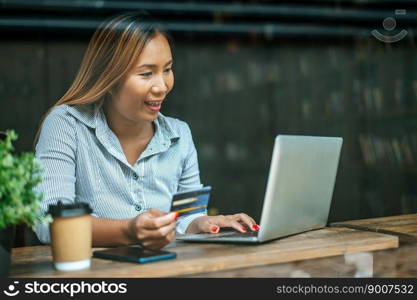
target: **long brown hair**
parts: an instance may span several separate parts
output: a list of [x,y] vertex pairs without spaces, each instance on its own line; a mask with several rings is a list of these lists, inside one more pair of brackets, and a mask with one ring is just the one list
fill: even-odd
[[100,25],[93,35],[90,41],[84,56],[79,70],[73,82],[67,91],[48,111],[43,118],[35,138],[35,146],[38,140],[45,116],[46,117],[54,107],[65,104],[70,105],[78,105],[92,103],[101,99],[111,91],[131,69],[148,41],[154,37],[156,33],[161,33],[169,40],[169,36],[162,28],[161,24],[156,22],[148,13],[142,11],[121,14],[106,20]]

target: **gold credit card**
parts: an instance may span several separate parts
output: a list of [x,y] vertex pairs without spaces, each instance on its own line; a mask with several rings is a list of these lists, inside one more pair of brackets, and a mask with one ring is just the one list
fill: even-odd
[[170,212],[176,212],[180,214],[180,216],[189,215],[200,212],[205,212],[207,208],[211,191],[211,187],[207,186],[199,189],[186,191],[177,193],[173,195]]

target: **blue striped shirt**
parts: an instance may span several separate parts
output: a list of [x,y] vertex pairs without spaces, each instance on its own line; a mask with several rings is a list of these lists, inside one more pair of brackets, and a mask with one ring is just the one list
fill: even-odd
[[[44,169],[43,182],[36,188],[45,194],[41,205],[43,213],[47,211],[49,204],[55,204],[59,199],[65,203],[80,202],[88,202],[93,210],[93,216],[111,219],[126,219],[131,218],[151,208],[155,208],[165,212],[169,211],[173,193],[201,187],[196,149],[194,145],[189,127],[185,122],[159,114],[154,122],[155,133],[147,147],[133,166],[128,163],[118,139],[108,125],[100,101],[94,104],[70,106],[62,105],[54,108],[45,119],[36,148],[36,156]],[[184,233],[191,221],[206,212],[178,218],[176,229],[177,233]],[[50,243],[49,229],[47,225],[37,224],[35,230],[39,239],[44,243]]]

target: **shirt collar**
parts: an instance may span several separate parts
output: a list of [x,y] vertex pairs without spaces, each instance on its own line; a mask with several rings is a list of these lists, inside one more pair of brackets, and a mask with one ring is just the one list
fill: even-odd
[[66,105],[66,109],[68,113],[69,113],[78,120],[87,126],[91,128],[96,128],[97,124],[96,123],[96,119],[98,110],[101,106],[102,104],[101,100],[96,102],[87,104],[79,105]]
[[[82,123],[91,128],[95,129],[96,136],[98,139],[112,155],[127,164],[127,162],[122,150],[121,146],[116,136],[109,127],[103,110],[102,108],[103,100],[99,100],[94,103],[79,105],[67,106],[67,111]],[[141,155],[140,159],[157,153],[166,151],[174,142],[180,138],[178,131],[174,128],[167,117],[160,113],[159,113],[157,118],[153,122],[155,126],[155,134],[145,152]]]
[[161,113],[159,113],[157,118],[154,122],[155,126],[155,130],[156,134],[159,131],[162,135],[165,138],[172,141],[173,140],[180,138],[178,131],[174,129],[166,117]]
[[[93,103],[80,105],[67,106],[67,111],[72,115],[78,120],[87,126],[94,129],[98,127],[107,125],[107,122],[103,123],[103,118],[104,114],[102,108],[103,100],[100,100]],[[166,138],[170,140],[176,139],[180,137],[178,131],[174,129],[166,117],[161,113],[159,113],[157,119],[154,121],[156,132],[160,131],[161,135]]]

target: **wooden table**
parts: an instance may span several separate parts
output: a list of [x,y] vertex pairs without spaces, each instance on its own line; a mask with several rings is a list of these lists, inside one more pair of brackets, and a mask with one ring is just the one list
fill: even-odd
[[417,243],[412,244],[406,244],[396,248],[383,250],[348,253],[341,255],[296,261],[292,262],[242,268],[186,275],[181,277],[213,278],[282,278],[301,277],[324,278],[340,277],[347,278],[363,277],[388,278],[417,278]]
[[351,255],[352,253],[365,252],[398,247],[398,238],[390,235],[346,228],[324,228],[324,229],[312,231],[281,239],[260,245],[243,245],[204,243],[200,244],[179,242],[168,245],[167,250],[178,253],[177,259],[141,265],[137,264],[98,259],[92,259],[92,267],[88,270],[68,273],[58,272],[52,268],[50,246],[25,247],[13,249],[11,277],[172,277],[197,276],[202,273],[204,278],[220,272],[249,268],[260,268],[275,264],[341,255]]
[[359,230],[363,230],[388,234],[398,236],[401,242],[417,242],[417,214],[408,214],[406,215],[402,215],[386,217],[365,219],[348,221],[332,223],[331,226],[338,227],[343,227],[355,229]]

